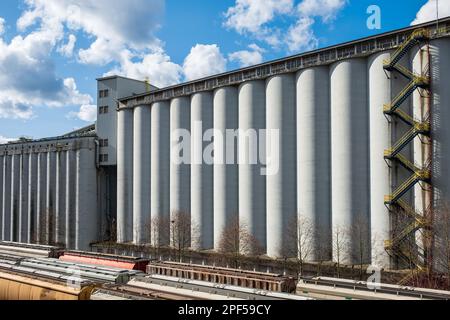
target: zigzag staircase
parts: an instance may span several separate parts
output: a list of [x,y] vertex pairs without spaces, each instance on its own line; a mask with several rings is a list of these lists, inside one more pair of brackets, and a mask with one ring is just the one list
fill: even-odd
[[[400,108],[416,90],[429,88],[430,82],[428,75],[417,74],[401,65],[399,63],[404,56],[415,46],[428,39],[427,31],[422,28],[413,32],[399,48],[392,54],[391,59],[384,61],[384,69],[391,72],[397,72],[409,80],[408,85],[388,104],[384,105],[383,110],[384,114],[390,117],[396,117],[411,127],[399,140],[395,142],[391,148],[385,151],[384,158],[394,164],[398,164],[411,172],[411,176],[401,184],[389,195],[385,196],[385,204],[390,207],[391,212],[405,213],[410,222],[405,224],[391,239],[385,241],[385,249],[391,256],[395,256],[416,268],[418,272],[422,272],[427,269],[422,264],[417,252],[413,252],[407,248],[407,240],[415,237],[416,232],[422,229],[426,228],[430,225],[423,216],[405,202],[401,198],[417,184],[423,182],[430,183],[431,176],[430,165],[422,167],[416,164],[401,153],[417,136],[422,135],[426,136],[430,134],[430,123],[429,118],[423,121],[414,118]],[[410,280],[405,278],[404,283]]]

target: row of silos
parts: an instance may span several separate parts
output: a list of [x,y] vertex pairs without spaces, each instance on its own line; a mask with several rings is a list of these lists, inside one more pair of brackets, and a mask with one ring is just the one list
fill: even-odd
[[0,146],[0,215],[0,238],[4,241],[13,241],[27,243],[56,244],[65,245],[69,248],[80,249],[88,249],[90,243],[98,239],[97,220],[97,191],[95,151],[94,137],[79,140],[73,140],[15,144]]
[[[384,151],[405,132],[404,124],[388,121],[381,109],[403,88],[404,83],[392,81],[383,68],[383,61],[390,58],[391,52],[386,51],[364,58],[341,60],[329,66],[319,66],[302,70],[295,74],[284,74],[266,79],[245,82],[238,87],[233,86],[197,93],[190,96],[119,111],[118,134],[118,242],[140,241],[134,235],[142,222],[138,226],[132,221],[148,221],[155,217],[169,217],[171,213],[179,211],[189,212],[198,240],[192,244],[195,249],[219,249],[223,231],[236,219],[253,235],[264,252],[273,257],[285,256],[292,244],[289,234],[293,226],[297,233],[305,233],[301,228],[307,225],[310,250],[309,260],[338,260],[345,263],[367,262],[371,260],[382,266],[389,266],[389,257],[384,248],[384,241],[390,238],[391,226],[389,211],[383,200],[404,178],[394,176],[407,174],[391,170],[384,158]],[[190,138],[190,150],[183,155],[191,164],[173,162],[179,142]],[[227,130],[237,130],[237,147],[233,149],[215,136]],[[443,39],[440,48],[447,49],[448,41]],[[213,154],[215,162],[204,161]],[[401,62],[411,67],[410,58]],[[413,110],[408,106],[404,111],[411,115]],[[275,145],[271,132],[277,132]],[[260,144],[262,136],[266,137],[264,146]],[[228,155],[234,151],[235,157]]]

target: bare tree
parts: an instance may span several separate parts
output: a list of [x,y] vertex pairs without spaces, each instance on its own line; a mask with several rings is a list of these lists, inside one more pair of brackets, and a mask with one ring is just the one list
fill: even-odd
[[313,250],[314,240],[314,233],[313,226],[310,220],[302,215],[297,216],[299,217],[293,216],[287,227],[286,231],[286,235],[287,244],[285,248],[286,253],[284,255],[287,257],[294,257],[296,262],[297,268],[297,273],[299,278],[303,276],[304,270],[304,265],[310,258]]
[[227,227],[223,230],[219,244],[218,252],[226,255],[231,258],[231,260],[235,268],[238,268],[241,262],[245,255],[259,255],[261,251],[261,247],[258,242],[256,238],[249,232],[246,224],[240,223],[238,218],[234,217],[230,222]]
[[434,235],[434,261],[436,272],[445,275],[446,280],[445,282],[446,290],[450,290],[450,209],[449,204],[445,203],[435,212]]
[[340,278],[341,274],[340,275],[341,262],[343,258],[344,250],[348,244],[348,230],[341,226],[335,226],[333,229],[333,258],[336,263],[337,277]]
[[145,225],[144,230],[145,230],[146,238],[150,240],[153,251],[156,256],[160,256],[161,252],[161,249],[169,244],[170,234],[170,220],[163,217],[154,217],[148,221]]
[[368,264],[370,248],[369,233],[368,221],[361,216],[358,216],[355,220],[350,228],[349,233],[350,238],[353,240],[354,246],[352,253],[353,257],[352,258],[353,261],[357,261],[359,266],[359,277],[361,281],[365,273],[364,266],[367,262]]
[[179,211],[177,212],[173,212],[170,223],[171,247],[174,248],[178,261],[182,262],[185,253],[189,248],[191,244],[191,218],[189,214],[185,212]]

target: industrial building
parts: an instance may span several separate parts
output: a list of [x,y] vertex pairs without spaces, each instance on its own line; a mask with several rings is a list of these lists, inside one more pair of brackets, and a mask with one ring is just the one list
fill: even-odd
[[[155,88],[144,82],[118,77],[98,78],[98,118],[95,131],[77,132],[59,138],[0,146],[0,181],[1,235],[3,240],[62,243],[73,249],[87,249],[92,242],[115,238],[120,243],[168,245],[172,236],[169,224],[148,227],[153,220],[173,222],[174,214],[182,212],[190,215],[192,248],[199,250],[218,250],[223,232],[235,218],[244,225],[263,253],[271,257],[284,257],[293,243],[288,231],[297,223],[296,231],[301,237],[301,221],[307,221],[313,231],[307,235],[312,250],[306,260],[316,261],[335,260],[348,264],[371,263],[386,268],[396,268],[406,264],[421,268],[438,267],[440,240],[433,227],[439,219],[438,214],[450,199],[450,129],[446,124],[450,114],[450,18],[440,21],[407,28],[161,89]],[[278,160],[276,171],[264,174],[272,145],[267,144],[259,152],[261,162],[237,161],[225,164],[215,159],[222,155],[222,159],[232,151],[220,140],[207,134],[209,128],[220,134],[228,130],[237,130],[235,151],[244,161],[252,158],[252,151],[262,147],[250,136],[240,137],[250,130],[276,130],[279,135],[276,143]],[[177,132],[189,132],[190,163],[179,163],[174,149],[183,139]],[[195,161],[213,143],[214,162]]]

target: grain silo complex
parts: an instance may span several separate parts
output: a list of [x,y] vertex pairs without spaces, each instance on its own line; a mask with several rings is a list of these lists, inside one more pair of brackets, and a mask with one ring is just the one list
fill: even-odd
[[310,261],[340,260],[344,264],[370,263],[386,268],[397,268],[410,264],[421,268],[438,267],[440,255],[439,215],[450,203],[450,82],[450,18],[433,22],[354,41],[166,88],[156,88],[144,82],[120,77],[98,78],[98,119],[96,125],[64,136],[36,141],[23,141],[0,146],[0,234],[2,239],[22,242],[59,243],[75,249],[88,249],[91,243],[111,239],[124,243],[169,246],[174,240],[174,217],[183,213],[190,218],[190,246],[196,250],[218,250],[225,232],[236,220],[252,238],[252,245],[246,247],[246,254],[263,254],[275,259],[295,254],[291,249],[303,241],[293,241],[292,232],[300,239],[307,232]]

